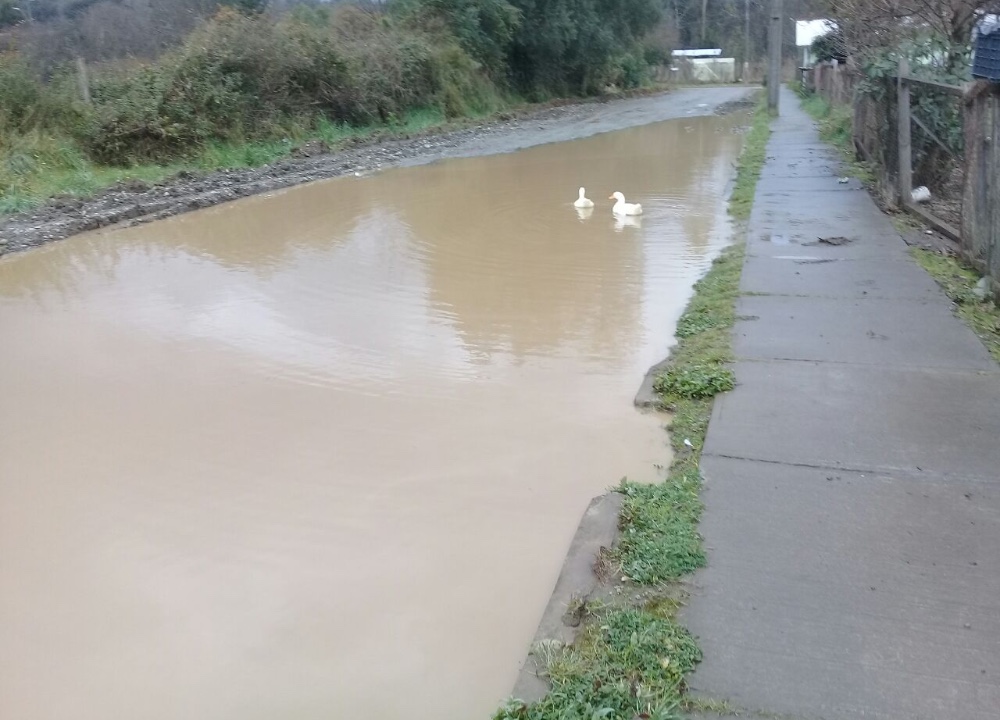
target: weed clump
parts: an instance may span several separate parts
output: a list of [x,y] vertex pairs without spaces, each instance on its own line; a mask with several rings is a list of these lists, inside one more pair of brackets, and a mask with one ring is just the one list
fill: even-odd
[[717,363],[680,367],[671,367],[656,379],[654,389],[662,395],[687,399],[696,399],[709,398],[732,389],[735,385],[735,376],[732,370]]
[[542,701],[531,705],[515,700],[504,705],[494,716],[494,720],[592,720],[596,718],[618,718],[630,720],[636,717],[668,719],[677,711],[684,688],[684,678],[702,658],[695,640],[673,619],[647,609],[628,608],[610,610],[589,624],[573,646],[562,649],[550,657],[547,664],[547,673],[552,689]]
[[701,479],[694,468],[673,475],[669,481],[657,485],[624,483],[617,489],[626,496],[620,518],[622,530],[618,548],[623,574],[632,581],[642,585],[649,585],[676,579],[703,566],[706,560],[697,527],[703,509],[699,496]]

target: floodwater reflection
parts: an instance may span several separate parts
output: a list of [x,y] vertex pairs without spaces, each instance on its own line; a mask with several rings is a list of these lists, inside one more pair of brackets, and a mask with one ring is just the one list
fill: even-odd
[[[731,118],[673,121],[500,156],[453,161],[313,184],[136,228],[91,234],[0,260],[0,395],[0,717],[39,720],[177,720],[432,716],[441,720],[486,717],[511,686],[582,511],[591,497],[625,476],[652,481],[670,456],[659,418],[634,412],[631,398],[646,368],[663,357],[692,284],[729,235],[723,194],[741,143]],[[616,221],[604,200],[584,218],[571,205],[580,184],[599,199],[619,188],[645,208],[643,217]]]

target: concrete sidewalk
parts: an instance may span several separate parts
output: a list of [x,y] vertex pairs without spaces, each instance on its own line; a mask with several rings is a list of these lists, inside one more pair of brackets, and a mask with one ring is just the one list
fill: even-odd
[[[910,256],[899,234],[857,182],[838,183],[838,155],[820,142],[815,128],[793,94],[783,90],[781,118],[776,121],[751,220],[735,337],[737,389],[717,400],[702,460],[706,509],[702,527],[709,553],[709,568],[696,575],[684,622],[699,637],[706,657],[690,683],[695,693],[731,701],[735,706],[802,719],[995,720],[1000,717],[1000,370],[972,332],[951,313],[949,301]],[[847,237],[851,242],[835,246],[817,242],[820,237]]]

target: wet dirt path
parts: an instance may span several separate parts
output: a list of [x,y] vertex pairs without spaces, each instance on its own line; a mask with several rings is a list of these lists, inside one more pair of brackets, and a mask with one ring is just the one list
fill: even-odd
[[[724,196],[741,143],[739,116],[676,120],[528,150],[320,182],[139,227],[94,233],[0,259],[0,534],[0,717],[64,720],[140,717],[146,720],[258,720],[350,717],[462,719],[486,717],[510,688],[577,523],[588,500],[625,476],[653,481],[670,456],[659,417],[636,413],[630,402],[645,369],[663,356],[694,281],[729,236]],[[615,222],[606,196],[616,189],[645,206],[641,219]],[[582,183],[599,206],[583,218],[570,205]]]

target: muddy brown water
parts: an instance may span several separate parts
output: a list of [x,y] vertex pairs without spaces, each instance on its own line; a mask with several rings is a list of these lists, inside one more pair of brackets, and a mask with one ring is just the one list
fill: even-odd
[[[510,690],[579,519],[590,498],[624,477],[653,481],[670,458],[661,418],[636,412],[630,402],[646,369],[664,356],[693,282],[730,235],[723,199],[741,143],[735,117],[672,121],[519,152],[318,183],[136,228],[86,235],[0,260],[0,715],[37,720],[273,720],[277,718],[485,718]],[[607,196],[616,189],[645,207],[641,220],[615,222]],[[598,207],[581,219],[571,204],[582,184]]]

